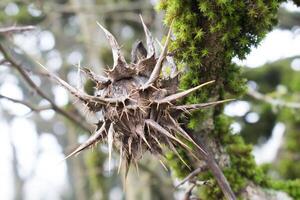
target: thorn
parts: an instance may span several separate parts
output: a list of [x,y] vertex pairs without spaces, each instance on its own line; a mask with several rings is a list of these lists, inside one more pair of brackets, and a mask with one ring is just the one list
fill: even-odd
[[137,89],[132,89],[130,92],[129,96],[131,96],[136,94],[140,91]]
[[136,160],[134,160],[135,166],[138,176],[139,176],[139,169],[138,164]]
[[[129,170],[131,162],[131,156],[128,156],[130,157],[126,159],[125,166],[124,182],[125,184],[126,182],[126,181]],[[126,184],[123,186],[125,187],[126,185]]]
[[[162,149],[163,148],[157,137],[156,137],[152,135],[151,134],[152,137],[157,143],[160,147]],[[149,127],[148,128],[149,130]]]
[[133,138],[131,137],[128,138],[128,143],[129,155],[133,154],[130,152],[132,151],[131,147]]
[[164,169],[168,172],[168,169],[161,159],[159,159],[160,164],[162,165]]
[[157,39],[155,39],[162,51],[163,47],[163,46],[160,41],[156,38]]
[[123,108],[121,112],[121,118],[123,114],[123,112],[125,112],[126,117],[129,122],[128,110],[127,112],[127,110],[125,102],[127,98],[128,97],[124,98],[122,102],[123,106]]
[[86,116],[87,114],[89,109],[88,108],[88,103],[84,103],[86,104],[83,104],[83,115]]
[[124,112],[128,121],[129,121],[129,117],[128,112],[126,108],[124,109],[123,107],[121,114],[121,118],[123,115]]
[[123,155],[123,149],[122,151],[123,146],[121,143],[120,152],[120,156],[118,170],[117,172],[119,175],[121,167],[123,158],[122,159]]
[[141,14],[139,15],[143,26],[144,32],[146,36],[146,40],[148,53],[147,57],[151,57],[155,52],[155,49],[152,35],[151,33],[145,24]]
[[159,76],[162,67],[162,63],[167,53],[167,48],[170,41],[172,27],[172,23],[171,25],[167,36],[167,38],[162,51],[153,70],[150,76],[150,77],[146,83],[142,86],[142,90],[144,90],[148,88],[154,81],[156,81]]
[[52,73],[43,65],[37,61],[35,62],[42,67],[48,74],[49,77],[54,79],[55,80],[66,89],[71,93],[76,96],[79,95],[80,91],[79,91],[73,87],[63,80],[53,73]]
[[108,78],[107,77],[96,74],[88,68],[87,67],[83,67],[82,66],[81,71],[84,72],[87,77],[98,85],[99,86],[95,86],[97,87],[105,85],[111,82],[112,81]]
[[149,124],[149,126],[150,126],[163,134],[168,137],[174,140],[190,151],[191,151],[191,148],[189,147],[177,138],[170,133],[156,122],[154,120],[148,119],[144,121],[146,122],[145,123]]
[[105,98],[88,95],[79,90],[75,88],[59,77],[53,73],[49,72],[49,70],[43,65],[37,61],[36,61],[38,65],[39,65],[49,74],[47,74],[49,77],[53,79],[57,82],[68,91],[73,95],[83,101],[89,102],[94,101],[102,104],[105,105],[108,103],[118,103],[120,99],[116,98]]
[[169,117],[173,124],[176,131],[180,131],[178,132],[181,133],[182,136],[193,143],[198,149],[206,155],[207,155],[207,152],[197,144],[194,140],[185,130],[181,128],[179,124],[169,115]]
[[82,87],[83,83],[82,85],[81,72],[81,62],[82,61],[78,60],[78,64],[77,68],[78,66],[77,75],[77,82],[78,80],[77,85],[77,89],[82,91],[83,88]]
[[144,109],[146,108],[144,107],[143,109],[143,106],[138,106],[137,108],[141,110],[144,114],[148,114],[147,113]]
[[159,107],[160,103],[157,103],[156,110],[159,110]]
[[113,121],[110,125],[108,132],[107,138],[108,142],[109,158],[109,174],[111,170],[111,158],[113,146],[114,129],[113,127],[114,123]]
[[[168,55],[167,54],[166,58],[168,62],[171,66],[171,72],[170,76],[171,78],[176,77],[179,73],[178,71],[177,73],[177,68],[173,57]],[[163,48],[163,47],[160,41],[156,38],[157,39],[155,39],[158,44],[162,50]]]
[[191,168],[184,160],[180,155],[172,143],[167,139],[168,142],[170,147],[171,147],[172,151],[176,154],[183,164],[190,170],[191,170]]
[[144,135],[145,134],[140,134],[141,137],[146,144],[149,148],[149,149],[153,149],[152,148],[146,139]]
[[100,137],[103,137],[102,133],[105,129],[105,122],[104,122],[99,130],[97,131],[92,135],[82,144],[72,152],[63,159],[63,161],[76,154],[77,154],[87,148],[94,144],[95,142],[99,140]]
[[190,115],[192,114],[188,109],[184,108],[182,109],[181,109],[185,114]]
[[150,87],[154,89],[154,90],[158,91],[159,89],[152,84],[148,87]]
[[190,89],[189,89],[185,91],[170,95],[161,99],[154,101],[157,103],[168,103],[175,100],[182,98],[195,91],[205,86],[215,82],[214,80],[207,82]]
[[212,106],[213,106],[224,103],[236,100],[234,99],[225,99],[227,100],[222,100],[218,101],[205,103],[195,104],[186,105],[176,106],[173,108],[180,110],[186,111],[190,113],[189,111],[192,111],[207,107]]
[[126,64],[125,58],[121,54],[120,49],[121,49],[116,40],[114,36],[98,22],[96,22],[99,27],[104,31],[106,37],[109,42],[112,49],[112,51],[114,63],[113,67],[117,66],[118,65],[118,61],[120,61],[125,64]]

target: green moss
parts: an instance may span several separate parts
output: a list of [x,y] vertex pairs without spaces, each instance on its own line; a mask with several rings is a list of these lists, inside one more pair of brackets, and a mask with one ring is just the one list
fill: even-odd
[[[252,155],[252,146],[245,144],[241,136],[237,135],[227,134],[231,132],[229,126],[231,122],[225,115],[220,115],[215,118],[215,124],[214,137],[221,138],[221,142],[226,145],[224,146],[230,158],[230,166],[223,169],[224,173],[228,180],[234,192],[238,193],[245,187],[249,180],[261,186],[266,187],[267,185],[267,178],[265,174],[261,168],[257,167],[253,156]],[[217,199],[222,197],[222,192],[218,190],[218,192],[214,191],[207,190],[206,196],[210,199]],[[217,185],[214,186],[217,187]]]
[[270,181],[270,184],[273,189],[280,190],[285,192],[289,194],[295,200],[300,200],[300,179],[295,179],[297,180],[285,181]]
[[[170,48],[174,54],[177,61],[184,62],[188,67],[180,82],[180,88],[185,89],[193,87],[207,81],[216,80],[215,84],[189,96],[184,101],[187,103],[196,103],[209,101],[212,97],[220,99],[233,95],[235,96],[242,95],[245,90],[245,82],[240,73],[240,69],[235,65],[231,63],[233,57],[244,58],[250,51],[251,46],[256,46],[276,22],[276,14],[280,1],[274,0],[263,1],[263,0],[244,1],[232,0],[234,1],[222,0],[215,1],[203,0],[189,0],[185,1],[177,0],[161,0],[158,8],[165,11],[165,23],[170,24],[174,19],[173,26],[173,30],[176,40],[171,43]],[[210,118],[213,120],[214,127],[209,134],[221,147],[225,149],[230,158],[230,166],[224,168],[224,172],[234,191],[238,194],[245,186],[250,181],[262,186],[267,186],[267,179],[264,174],[262,169],[258,168],[251,153],[252,147],[244,143],[243,139],[239,136],[231,134],[230,125],[231,121],[226,116],[222,115],[222,106],[218,106],[209,112],[205,112],[201,111],[193,113],[189,120],[187,127],[193,130],[205,130],[207,125],[202,122]],[[208,174],[204,174],[202,178],[209,178],[214,186],[201,189],[200,195],[205,199],[222,199],[223,195],[209,172]],[[172,165],[173,169],[179,171],[178,165]]]
[[295,118],[293,113],[288,118],[284,118],[285,120],[286,130],[285,141],[281,151],[279,155],[280,159],[276,164],[274,168],[276,169],[276,170],[280,175],[282,177],[290,179],[293,178],[300,178],[300,161],[298,156],[300,151],[299,141],[300,143],[299,137],[300,121]]
[[[180,159],[176,154],[170,151],[166,155],[166,157],[168,161],[168,166],[173,169],[172,172],[175,176],[179,178],[183,178],[187,176],[191,171]],[[186,163],[189,163],[189,157],[185,153],[183,149],[179,149],[177,150],[179,154]]]

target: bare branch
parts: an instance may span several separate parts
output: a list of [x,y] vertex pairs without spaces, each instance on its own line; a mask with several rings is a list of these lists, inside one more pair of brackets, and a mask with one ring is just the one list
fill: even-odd
[[12,27],[6,27],[0,28],[0,35],[2,34],[7,35],[5,34],[10,34],[22,32],[33,30],[36,28],[33,26],[18,26],[20,27],[14,26],[10,26]]
[[298,102],[287,102],[281,99],[276,99],[269,96],[263,94],[249,87],[247,93],[250,96],[258,100],[260,100],[270,104],[274,106],[283,107],[291,108],[296,109],[300,109],[300,103]]
[[[235,194],[233,192],[224,174],[217,163],[216,162],[214,158],[214,156],[209,153],[208,154],[208,155],[203,154],[203,152],[201,151],[197,151],[197,152],[201,158],[202,157],[205,161],[212,174],[213,174],[226,199],[231,200],[236,200]],[[193,138],[196,143],[203,149],[205,149],[205,147],[200,141],[195,138]]]
[[183,179],[180,183],[176,185],[176,188],[180,187],[180,186],[189,181],[199,174],[200,173],[204,171],[207,171],[208,169],[209,168],[205,165],[206,166],[202,166],[196,169]]
[[10,101],[16,103],[21,104],[29,108],[31,111],[40,112],[40,111],[52,109],[52,108],[53,107],[49,106],[38,107],[29,103],[25,101],[20,100],[8,97],[0,94],[0,98],[9,100]]
[[196,184],[193,184],[189,186],[186,191],[184,195],[184,196],[183,200],[191,200],[192,192],[193,189],[195,188]]
[[197,148],[196,147],[195,152],[199,158],[201,158],[205,161],[207,166],[210,170],[211,172],[214,176],[226,199],[231,200],[236,200],[235,194],[233,192],[227,180],[219,166],[216,162],[213,155],[206,149],[210,147],[204,145],[199,138],[195,137],[193,136],[195,135],[190,134],[190,136],[197,145],[198,146],[206,152],[208,153],[206,154]]
[[45,66],[38,62],[37,62],[47,73],[48,76],[53,79],[67,90],[76,97],[80,99],[81,100],[86,101],[89,103],[97,103],[101,104],[106,105],[110,103],[114,104],[115,103],[121,103],[126,100],[126,97],[122,98],[124,99],[118,97],[114,98],[105,98],[101,97],[93,96],[86,94],[82,91],[81,91],[67,83],[67,82],[60,78],[56,75],[55,74],[50,72]]
[[83,122],[83,121],[79,119],[70,113],[62,109],[58,106],[56,105],[54,101],[47,96],[31,79],[22,65],[16,62],[8,53],[2,45],[1,43],[0,46],[0,51],[3,55],[6,60],[12,65],[10,66],[17,70],[24,79],[27,84],[41,97],[47,100],[50,104],[53,110],[65,117],[79,126],[84,130],[89,132],[90,130],[90,126],[84,123]]

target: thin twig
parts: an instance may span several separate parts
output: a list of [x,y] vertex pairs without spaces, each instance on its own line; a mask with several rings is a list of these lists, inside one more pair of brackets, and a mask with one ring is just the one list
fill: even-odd
[[2,45],[0,43],[0,50],[2,53],[4,58],[10,63],[11,63],[11,67],[15,68],[20,74],[32,89],[41,97],[47,100],[50,104],[52,109],[56,111],[58,113],[67,118],[76,124],[84,130],[89,132],[90,131],[90,127],[85,123],[81,120],[76,117],[70,113],[62,109],[58,106],[55,103],[52,99],[51,99],[33,82],[22,65],[17,63],[8,53]]
[[191,200],[192,190],[195,188],[196,184],[193,184],[189,186],[185,193],[183,200]]
[[211,172],[214,176],[219,186],[227,200],[236,200],[236,197],[231,188],[229,183],[227,179],[223,173],[219,166],[215,160],[213,155],[209,152],[211,151],[207,151],[208,146],[206,146],[196,137],[192,134],[190,134],[190,136],[197,144],[199,146],[207,152],[208,152],[208,154],[204,154],[203,152],[196,148],[195,151],[196,155],[200,158],[201,158],[205,161],[207,166]]
[[250,96],[258,100],[260,100],[270,104],[274,106],[283,107],[291,108],[296,109],[300,109],[300,103],[296,102],[287,102],[281,99],[276,99],[269,96],[263,94],[249,87],[247,93]]
[[0,34],[9,34],[23,32],[33,30],[36,28],[33,26],[12,26],[10,27],[6,27],[0,28]]
[[1,60],[0,61],[0,65],[2,65],[6,63],[6,61],[7,60],[3,59]]
[[189,181],[199,174],[200,173],[207,170],[208,168],[206,165],[204,166],[202,166],[196,169],[183,179],[176,187],[177,188],[179,187],[188,181]]
[[20,100],[8,97],[0,94],[0,99],[6,99],[12,102],[16,103],[21,104],[29,108],[31,111],[40,112],[40,111],[52,109],[52,107],[50,106],[46,106],[38,107],[29,103],[25,101]]

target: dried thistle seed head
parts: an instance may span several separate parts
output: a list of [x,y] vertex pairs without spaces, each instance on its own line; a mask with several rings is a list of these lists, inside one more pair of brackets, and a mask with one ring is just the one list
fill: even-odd
[[[147,49],[141,41],[136,44],[132,51],[132,59],[131,63],[127,63],[116,40],[112,34],[98,23],[99,27],[103,30],[111,46],[114,64],[112,68],[106,71],[106,77],[98,75],[86,68],[81,69],[91,81],[95,83],[96,87],[95,96],[89,95],[73,87],[55,75],[49,74],[54,79],[82,102],[92,112],[96,113],[101,112],[103,118],[99,121],[97,129],[94,134],[67,157],[74,155],[91,146],[99,141],[107,140],[109,149],[109,159],[114,145],[119,151],[127,172],[129,166],[132,161],[136,163],[147,150],[155,155],[163,155],[163,146],[166,146],[180,157],[176,150],[176,146],[180,145],[190,151],[192,150],[182,141],[177,136],[179,135],[193,143],[205,155],[205,151],[199,147],[185,130],[178,125],[177,118],[181,112],[188,112],[224,102],[229,100],[208,103],[188,105],[177,105],[177,100],[184,97],[206,85],[213,83],[215,81],[210,81],[185,91],[178,92],[178,75],[175,68],[170,76],[160,76],[164,64],[176,67],[174,63],[173,58],[167,55],[167,48],[171,35],[171,29],[169,30],[166,41],[160,53],[155,52],[154,41],[150,32],[142,20],[142,24],[145,32],[146,37]],[[184,160],[180,158],[185,164]]]

